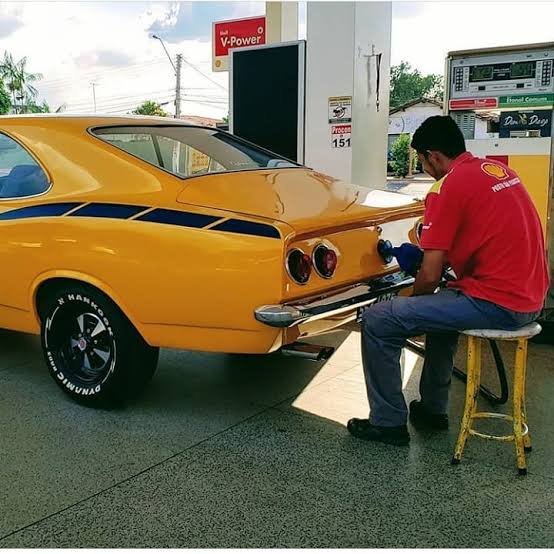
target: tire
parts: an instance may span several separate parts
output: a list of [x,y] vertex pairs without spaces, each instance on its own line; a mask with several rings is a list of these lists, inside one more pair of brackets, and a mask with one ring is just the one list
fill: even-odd
[[69,284],[50,291],[39,307],[41,319],[41,336],[43,351],[50,374],[58,386],[75,401],[86,406],[107,408],[119,406],[142,391],[153,375],[158,363],[159,349],[149,346],[119,308],[106,296],[92,287],[78,284]]

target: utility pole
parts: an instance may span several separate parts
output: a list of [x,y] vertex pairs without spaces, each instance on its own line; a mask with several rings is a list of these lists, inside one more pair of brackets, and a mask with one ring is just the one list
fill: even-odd
[[179,118],[181,114],[181,73],[182,63],[183,57],[181,53],[176,56],[176,65],[174,64],[172,59],[166,47],[164,42],[160,36],[153,34],[151,38],[159,40],[173,68],[176,77],[175,96],[175,118]]
[[176,59],[176,69],[175,71],[176,75],[176,79],[175,96],[176,94],[175,103],[175,118],[179,119],[181,114],[181,78],[182,58],[183,58],[182,54],[177,54]]
[[90,84],[92,85],[93,93],[94,111],[95,114],[97,110],[96,105],[96,99],[95,88],[97,84],[96,82],[91,82]]

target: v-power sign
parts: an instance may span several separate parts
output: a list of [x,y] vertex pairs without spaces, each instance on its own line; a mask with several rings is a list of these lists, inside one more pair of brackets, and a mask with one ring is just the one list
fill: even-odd
[[229,50],[235,48],[264,45],[266,42],[266,23],[265,16],[217,22],[213,23],[213,34],[212,38],[213,52],[212,67],[213,71],[227,71]]

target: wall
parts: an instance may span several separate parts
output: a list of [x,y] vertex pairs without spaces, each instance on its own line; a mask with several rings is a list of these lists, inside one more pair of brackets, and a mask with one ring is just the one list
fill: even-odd
[[429,117],[439,115],[439,116],[443,115],[443,109],[433,104],[426,104],[420,103],[406,109],[406,110],[394,113],[389,117],[388,134],[395,134],[408,133],[413,134],[423,121]]
[[[383,188],[386,182],[387,135],[389,100],[390,39],[392,16],[392,7],[390,2],[308,2],[307,11],[306,119],[306,164],[328,174],[356,184],[373,188]],[[352,146],[348,148],[331,148],[331,126],[328,120],[328,98],[335,96],[352,96]],[[380,72],[380,104],[378,112],[376,105],[376,69],[375,58],[370,58],[368,71],[368,60],[364,55],[372,53],[372,44],[376,53],[382,52]]]
[[336,149],[331,147],[330,126],[328,122],[328,98],[334,96],[352,96],[354,63],[353,56],[355,25],[354,24],[355,6],[353,2],[307,2],[306,110],[305,151],[306,165],[346,181],[351,181],[351,148]]
[[[384,188],[386,184],[387,170],[387,154],[388,142],[387,138],[390,86],[390,61],[392,14],[392,2],[355,2],[355,10],[354,81],[354,91],[352,137],[352,183],[373,188]],[[368,59],[363,55],[372,53],[372,45],[375,49],[375,53],[382,53],[380,68],[380,103],[378,111],[376,106],[377,94],[377,75],[375,58],[369,59],[369,75],[368,71]]]
[[494,134],[488,133],[487,128],[488,130],[488,124],[487,120],[482,119],[476,116],[475,121],[475,130],[474,139],[481,139],[498,138],[498,133]]

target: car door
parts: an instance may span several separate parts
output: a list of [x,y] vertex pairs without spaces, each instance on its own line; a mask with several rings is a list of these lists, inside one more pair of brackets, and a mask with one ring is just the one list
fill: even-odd
[[47,194],[51,186],[49,176],[29,150],[7,134],[0,127],[0,266],[2,270],[0,281],[0,327],[26,331],[31,314],[28,304],[30,280],[33,278],[29,266],[33,256],[37,256],[37,248],[44,239],[44,230],[38,229],[39,215],[46,215],[44,204],[48,201],[41,197]]

